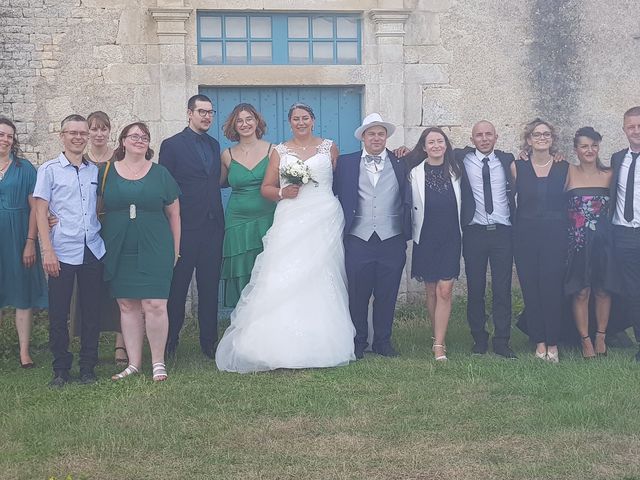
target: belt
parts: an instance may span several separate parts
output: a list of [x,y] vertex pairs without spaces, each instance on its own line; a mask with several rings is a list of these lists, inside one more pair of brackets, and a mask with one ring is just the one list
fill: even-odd
[[473,224],[471,225],[467,225],[463,227],[463,230],[469,229],[471,230],[490,231],[494,231],[500,229],[511,228],[511,226],[510,225],[498,224],[491,224],[485,225],[477,224]]

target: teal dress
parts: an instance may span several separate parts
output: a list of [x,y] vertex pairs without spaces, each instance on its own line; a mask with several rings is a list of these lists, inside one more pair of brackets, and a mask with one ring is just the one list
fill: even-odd
[[23,252],[28,234],[30,209],[28,199],[33,192],[36,180],[36,170],[28,160],[12,158],[12,161],[0,183],[0,231],[2,236],[0,242],[0,308],[7,306],[23,309],[47,307],[47,288],[41,261],[39,244],[35,244],[36,256],[36,263],[30,268],[25,268],[22,262]]
[[252,169],[249,169],[231,158],[228,176],[228,181],[232,191],[225,213],[225,234],[223,246],[223,255],[222,278],[224,282],[224,306],[229,307],[235,307],[242,291],[249,281],[255,260],[258,255],[263,249],[262,239],[272,224],[276,204],[262,197],[260,189],[269,161],[269,153]]
[[[105,279],[109,283],[111,295],[116,298],[147,299],[168,299],[174,264],[174,241],[164,208],[174,202],[180,194],[178,185],[165,167],[154,163],[149,171],[143,178],[136,180],[128,180],[120,176],[113,165],[108,171],[103,195],[104,213],[102,217],[102,234],[107,252],[104,257]],[[101,186],[105,167],[100,170],[99,181]]]

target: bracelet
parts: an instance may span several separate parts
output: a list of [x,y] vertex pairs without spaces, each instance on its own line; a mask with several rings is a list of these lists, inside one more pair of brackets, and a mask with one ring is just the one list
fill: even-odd
[[278,195],[279,199],[283,199],[282,190],[284,189],[282,188],[283,187],[279,188]]
[[31,240],[35,242],[36,241],[35,238],[27,237],[26,240]]

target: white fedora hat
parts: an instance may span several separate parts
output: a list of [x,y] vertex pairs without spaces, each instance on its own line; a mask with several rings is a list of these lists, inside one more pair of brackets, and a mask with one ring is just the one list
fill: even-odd
[[387,132],[387,136],[390,137],[394,132],[396,127],[392,124],[383,121],[381,115],[377,113],[372,113],[364,118],[362,125],[355,130],[354,135],[357,140],[361,141],[364,131],[369,128],[375,126],[381,126],[385,128]]

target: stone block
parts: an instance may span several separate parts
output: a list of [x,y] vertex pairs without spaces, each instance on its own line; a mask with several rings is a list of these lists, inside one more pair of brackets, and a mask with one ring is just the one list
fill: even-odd
[[24,121],[28,120],[33,119],[38,109],[38,105],[34,103],[16,103],[12,104],[13,118],[16,121]]
[[52,118],[63,118],[68,115],[74,110],[72,104],[72,97],[68,96],[58,96],[45,100],[45,106],[47,114]]
[[459,89],[447,88],[425,88],[422,97],[422,105],[423,115],[422,124],[426,126],[430,125],[447,126],[453,126],[460,125],[461,121],[460,116],[460,107],[461,93]]
[[415,9],[418,10],[430,12],[446,12],[451,8],[453,4],[453,0],[415,0]]
[[441,45],[421,45],[419,46],[407,46],[404,48],[405,62],[408,63],[449,64],[453,62],[453,54]]
[[161,119],[160,106],[162,102],[160,96],[160,87],[153,85],[134,87],[132,113],[136,117],[146,122],[153,121],[158,121]]
[[54,69],[58,67],[59,63],[57,60],[42,60],[42,68],[49,68]]
[[403,125],[422,125],[422,101],[423,89],[422,85],[410,83],[404,85],[404,101],[405,107],[404,120]]
[[116,64],[114,65],[110,65],[103,69],[102,74],[107,84],[155,84],[159,73],[159,69],[158,65],[138,65]]
[[98,64],[112,64],[123,63],[124,56],[123,55],[123,48],[118,45],[99,45],[93,47],[93,56]]
[[404,66],[405,72],[405,83],[415,83],[424,85],[429,84],[449,84],[449,78],[445,69],[442,65],[432,64],[408,64]]
[[412,14],[407,21],[405,27],[406,32],[404,42],[405,45],[437,45],[441,42],[440,23],[440,16],[438,13],[426,12],[421,12],[417,11]]
[[[122,49],[123,63],[143,64],[148,62],[148,56],[147,45],[125,45],[120,47]],[[159,63],[158,61],[153,63]]]

